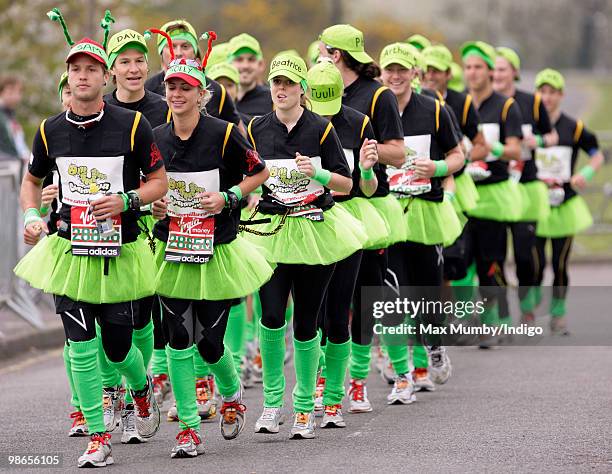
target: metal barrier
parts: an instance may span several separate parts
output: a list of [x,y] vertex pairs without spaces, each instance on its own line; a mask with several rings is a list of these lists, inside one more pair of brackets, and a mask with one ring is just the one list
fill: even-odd
[[18,279],[12,271],[19,258],[19,253],[20,220],[21,222],[19,200],[20,182],[19,184],[21,162],[0,161],[0,223],[0,241],[1,245],[0,252],[0,307],[6,306],[36,328],[42,328],[44,325],[39,311],[25,287],[19,283]]

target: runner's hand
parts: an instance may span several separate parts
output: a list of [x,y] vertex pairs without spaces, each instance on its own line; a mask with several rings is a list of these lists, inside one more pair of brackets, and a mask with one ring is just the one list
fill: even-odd
[[377,141],[365,139],[360,150],[360,161],[361,167],[365,170],[369,170],[378,162]]
[[535,135],[531,135],[523,139],[523,143],[530,149],[533,150],[539,147]]
[[257,206],[262,196],[256,193],[252,193],[247,196],[247,204],[246,208],[249,210],[252,210]]
[[96,221],[102,221],[119,215],[123,212],[124,202],[122,198],[117,194],[111,194],[113,195],[104,196],[91,202],[90,207],[91,212]]
[[44,221],[41,220],[32,222],[24,228],[24,242],[28,245],[35,245],[39,240],[41,236],[42,232],[49,233],[48,227]]
[[414,171],[414,175],[418,178],[430,178],[434,175],[436,167],[434,161],[426,158],[417,158],[414,163],[415,168]]
[[167,212],[167,207],[168,199],[164,196],[159,200],[152,202],[152,216],[157,220],[162,220],[166,218]]
[[298,167],[298,170],[303,174],[311,178],[315,175],[316,171],[314,166],[311,161],[309,157],[301,155],[296,151],[296,156],[295,161]]
[[41,203],[41,207],[45,207],[49,209],[53,201],[58,198],[59,193],[59,189],[58,185],[53,185],[53,184],[46,187],[42,190]]
[[223,196],[218,192],[206,192],[199,194],[201,208],[213,214],[218,214],[222,211],[225,206],[225,200]]
[[581,190],[585,189],[587,185],[587,181],[586,181],[585,177],[580,174],[576,174],[571,177],[570,182],[571,185],[574,189]]

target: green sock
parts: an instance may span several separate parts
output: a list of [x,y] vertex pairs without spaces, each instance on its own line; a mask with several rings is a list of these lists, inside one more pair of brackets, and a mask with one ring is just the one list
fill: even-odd
[[63,356],[66,373],[68,379],[71,395],[71,399],[70,404],[77,410],[75,411],[80,411],[80,406],[77,391],[76,391],[72,372],[70,356],[70,350],[69,345],[65,343],[63,352]]
[[78,396],[81,411],[85,417],[86,421],[88,425],[89,433],[102,433],[106,432],[103,415],[102,402],[102,382],[97,365],[98,340],[94,339],[86,342],[79,342],[69,341],[72,374],[75,388]]
[[284,362],[285,350],[285,335],[286,323],[283,327],[276,329],[270,329],[265,327],[260,320],[260,350],[262,359],[264,407],[282,407],[285,388]]
[[196,399],[194,363],[194,346],[191,346],[187,349],[181,350],[173,349],[167,345],[169,375],[176,403],[178,415],[182,423],[179,429],[189,427],[198,430],[200,425],[200,418],[198,411]]
[[371,356],[371,344],[363,345],[353,342],[351,343],[350,364],[350,378],[358,380],[366,380],[369,374]]
[[343,398],[345,394],[345,388],[344,383],[349,362],[351,346],[350,339],[344,343],[338,345],[328,341],[326,347],[326,354],[327,374],[323,397],[323,405],[332,405],[341,404]]
[[141,390],[147,385],[147,376],[143,361],[142,355],[138,349],[132,344],[126,358],[120,362],[109,362],[118,372],[126,378],[127,383],[132,390]]
[[536,306],[536,287],[530,287],[527,292],[524,298],[520,300],[520,309],[523,314],[530,313],[533,311]]
[[193,348],[193,362],[195,374],[195,378],[203,378],[209,376],[211,373],[209,365],[206,361],[203,360],[196,345],[194,343]]
[[247,320],[245,324],[245,342],[249,342],[253,341],[255,337],[254,322],[251,318],[251,320]]
[[551,316],[559,318],[565,316],[566,310],[565,299],[557,298],[553,297],[551,301],[550,308],[550,312]]
[[214,375],[217,388],[220,394],[225,397],[229,397],[235,394],[240,388],[240,382],[238,374],[232,354],[226,347],[222,356],[217,362],[209,364],[210,369]]
[[121,375],[117,371],[110,363],[107,358],[103,347],[100,327],[96,322],[96,332],[97,336],[96,340],[98,344],[98,352],[97,356],[99,369],[101,376],[103,387],[115,387],[122,384],[122,380]]
[[405,374],[409,372],[408,359],[408,352],[406,344],[394,344],[386,345],[387,353],[394,370],[397,375],[401,375]]
[[491,326],[500,326],[500,321],[498,309],[498,304],[496,303],[491,306],[485,306],[483,312],[480,316],[480,320],[481,324]]
[[535,306],[539,306],[541,304],[542,298],[542,290],[541,286],[535,286],[537,287],[533,287],[533,291],[534,303]]
[[253,320],[254,338],[259,340],[259,334],[261,326],[260,325],[262,314],[261,299],[260,301],[259,291],[253,293],[253,308],[252,306],[253,314]]
[[413,364],[414,368],[428,368],[428,354],[426,349],[420,342],[415,342],[412,348],[412,352]]
[[293,301],[290,299],[288,302],[285,312],[285,322],[288,323],[290,322],[293,316]]
[[[320,345],[318,364],[318,369],[320,369],[321,373],[320,377],[326,378],[326,345]],[[319,338],[320,336],[320,331],[319,333]]]
[[141,352],[145,369],[148,370],[150,361],[151,361],[153,350],[153,324],[152,319],[144,328],[133,331],[132,339],[133,343],[138,349]]
[[151,373],[155,375],[168,374],[168,364],[166,352],[165,348],[163,349],[153,349]]
[[314,338],[308,341],[299,341],[294,338],[294,361],[296,377],[296,383],[292,392],[294,412],[309,413],[314,410],[314,396],[316,388],[317,368],[319,358],[320,346],[320,339],[318,334]]
[[240,374],[242,354],[245,348],[245,329],[247,313],[246,301],[241,301],[239,305],[233,306],[231,307],[228,319],[227,326],[224,338],[224,343],[232,355],[237,372]]

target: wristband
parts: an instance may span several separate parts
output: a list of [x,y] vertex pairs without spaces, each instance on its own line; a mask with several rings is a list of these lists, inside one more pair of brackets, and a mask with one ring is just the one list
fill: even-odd
[[448,197],[449,201],[451,202],[455,200],[455,193],[451,191],[446,191],[445,189],[444,194],[444,195]]
[[42,215],[46,215],[48,213],[49,209],[47,206],[43,205],[42,205],[39,210],[40,214]]
[[579,172],[579,174],[583,176],[587,182],[590,182],[593,178],[594,177],[596,172],[594,168],[590,165],[585,165]]
[[445,160],[437,160],[433,162],[435,166],[434,177],[445,177],[448,173],[448,165]]
[[124,212],[128,210],[129,206],[129,196],[126,194],[121,192],[117,194],[121,197],[121,198],[123,201],[123,207],[122,212]]
[[372,168],[368,169],[367,170],[362,167],[361,163],[359,163],[360,175],[362,179],[366,181],[371,180],[375,178],[375,174]]
[[229,191],[233,193],[237,196],[238,200],[241,200],[243,196],[240,187],[237,185],[230,187]]
[[536,133],[535,138],[537,146],[541,148],[544,147],[545,147],[545,141],[543,136]]
[[38,209],[34,208],[28,208],[24,213],[24,227],[27,227],[30,223],[38,221],[43,221],[43,220]]
[[225,204],[226,206],[228,202],[228,194],[225,192],[220,192],[221,196],[224,198]]
[[321,168],[320,169],[316,169],[315,175],[313,177],[314,181],[315,180],[324,186],[326,186],[331,180],[331,172],[328,170]]
[[501,142],[497,141],[492,145],[491,150],[492,155],[498,158],[502,156],[504,153],[504,146]]
[[252,193],[253,194],[261,194],[263,193],[263,189],[261,185],[257,187]]

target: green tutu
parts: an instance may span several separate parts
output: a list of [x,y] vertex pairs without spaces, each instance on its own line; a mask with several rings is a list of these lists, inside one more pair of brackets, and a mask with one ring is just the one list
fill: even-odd
[[[324,212],[324,221],[316,222],[303,217],[286,217],[283,227],[274,235],[262,236],[245,231],[241,234],[261,250],[268,261],[276,263],[317,265],[316,264],[328,265],[344,259],[363,247],[368,237],[362,224],[339,206],[335,205],[330,209]],[[271,222],[252,225],[248,225],[246,229],[257,232],[271,232],[277,228],[284,216],[257,213],[253,219],[270,219]]]
[[452,245],[462,232],[462,227],[455,211],[451,203],[446,199],[441,202],[434,202],[416,198],[400,198],[399,201],[403,209],[407,209],[405,213],[405,218],[407,230],[407,241],[415,242],[427,245],[443,244],[445,246]]
[[475,184],[470,175],[465,172],[455,178],[455,200],[463,212],[468,212],[476,207],[479,199],[479,194]]
[[390,194],[384,197],[379,197],[371,198],[367,201],[374,206],[384,221],[388,230],[387,240],[378,246],[367,248],[371,250],[386,248],[396,243],[406,241],[406,233],[405,220],[403,214],[403,210],[397,199]]
[[532,222],[544,220],[548,217],[550,210],[549,197],[548,188],[544,182],[537,180],[527,183],[518,183],[519,189],[521,191],[524,207],[521,221]]
[[523,214],[523,204],[522,195],[515,181],[509,179],[494,184],[476,185],[479,195],[477,206],[468,212],[468,216],[482,219],[503,222],[518,222],[521,218]]
[[553,238],[557,238],[571,236],[575,235],[589,228],[593,223],[592,215],[584,199],[580,195],[575,195],[568,200],[557,207],[552,207],[549,216],[545,219],[538,222],[536,230],[536,235],[540,237]]
[[222,300],[240,298],[252,293],[257,290],[270,279],[273,273],[273,268],[265,259],[256,247],[240,236],[231,242],[214,246],[214,256],[205,264],[178,263],[165,261],[164,257],[166,242],[157,241],[156,250],[156,262],[159,269],[155,281],[156,293],[162,296],[173,298],[195,300]]
[[72,256],[70,241],[55,234],[44,238],[25,255],[14,269],[15,274],[26,281],[32,286],[48,293],[67,296],[74,300],[95,304],[127,302],[143,298],[155,294],[154,277],[156,271],[153,255],[144,241],[140,240],[122,245],[120,257],[108,258],[108,273],[104,275],[105,257]]
[[389,230],[385,222],[375,208],[370,204],[368,199],[356,197],[349,200],[338,203],[339,206],[343,208],[359,221],[363,224],[368,238],[364,244],[364,248],[368,249],[373,248],[379,248],[387,242]]

